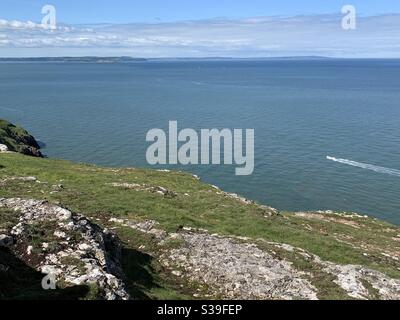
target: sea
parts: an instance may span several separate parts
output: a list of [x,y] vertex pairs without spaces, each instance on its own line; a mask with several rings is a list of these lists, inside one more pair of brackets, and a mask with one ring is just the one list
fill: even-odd
[[0,63],[0,117],[21,125],[32,133],[43,145],[43,153],[50,157],[114,167],[152,167],[146,160],[146,151],[150,144],[145,137],[149,130],[159,128],[168,131],[169,121],[177,121],[180,129],[255,129],[255,170],[250,176],[236,176],[234,165],[164,165],[166,169],[183,170],[199,175],[203,181],[284,211],[330,210],[361,213],[400,225],[400,60],[312,59],[259,60],[155,60],[127,63],[48,63],[44,62],[18,63]]

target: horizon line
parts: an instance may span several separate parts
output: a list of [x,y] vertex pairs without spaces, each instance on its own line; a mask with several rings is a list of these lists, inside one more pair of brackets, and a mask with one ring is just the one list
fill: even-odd
[[177,59],[182,60],[257,60],[280,59],[297,59],[320,60],[396,60],[400,59],[400,55],[399,57],[334,57],[313,55],[277,56],[272,56],[256,57],[252,56],[244,57],[218,56],[210,56],[192,57],[186,56],[164,57],[149,57],[139,56],[117,55],[104,56],[100,55],[59,55],[55,56],[25,56],[21,57],[5,56],[4,57],[0,56],[0,59],[5,60],[5,59],[10,60],[37,59],[77,59],[82,58],[89,59],[87,58],[96,59],[118,59],[125,58],[123,59],[142,60],[173,60]]

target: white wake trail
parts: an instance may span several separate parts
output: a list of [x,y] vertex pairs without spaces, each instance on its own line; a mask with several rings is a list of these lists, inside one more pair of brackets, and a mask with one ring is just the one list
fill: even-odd
[[362,163],[346,159],[342,159],[329,156],[326,156],[327,160],[329,160],[340,163],[356,167],[358,167],[363,169],[370,170],[380,173],[387,174],[394,176],[400,177],[400,170],[377,166],[370,164]]

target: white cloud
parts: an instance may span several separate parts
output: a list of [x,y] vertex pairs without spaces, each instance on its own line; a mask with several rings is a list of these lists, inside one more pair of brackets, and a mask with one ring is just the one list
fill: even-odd
[[319,15],[313,16],[279,17],[256,17],[239,20],[220,19],[171,23],[115,25],[111,24],[60,26],[55,30],[48,30],[43,25],[28,21],[29,22],[0,20],[0,54],[9,56],[48,55],[50,51],[52,55],[86,55],[94,52],[98,55],[128,55],[144,57],[191,57],[212,56],[257,57],[301,55],[319,55],[337,57],[400,57],[400,15],[387,15],[372,17],[362,17],[358,19],[357,30],[346,31],[341,28],[341,15]]

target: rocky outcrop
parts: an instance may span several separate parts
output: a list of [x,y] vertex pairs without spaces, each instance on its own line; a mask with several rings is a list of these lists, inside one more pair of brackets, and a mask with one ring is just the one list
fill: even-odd
[[[160,259],[164,265],[171,268],[180,270],[179,275],[185,276],[194,281],[203,283],[224,298],[235,299],[317,299],[320,289],[315,287],[311,281],[316,276],[311,272],[307,272],[296,269],[291,261],[281,257],[276,256],[274,249],[262,249],[248,239],[211,235],[202,230],[196,230],[185,228],[178,236],[185,243],[179,248],[165,253]],[[333,276],[333,282],[351,298],[356,299],[375,299],[400,300],[400,280],[390,278],[382,273],[362,266],[352,265],[341,265],[322,260],[317,256],[309,253],[300,248],[294,248],[287,244],[267,243],[274,248],[281,249],[296,255],[305,257],[322,271]],[[172,235],[175,239],[178,235]]]
[[123,276],[120,264],[120,254],[121,246],[117,237],[108,231],[104,230],[87,219],[64,208],[43,201],[27,200],[14,198],[12,199],[0,199],[0,208],[11,210],[15,211],[19,218],[19,222],[0,237],[0,246],[7,246],[19,259],[24,260],[26,264],[47,275],[57,283],[63,283],[67,285],[81,285],[96,286],[99,290],[100,298],[111,300],[125,300],[130,298],[126,291],[122,280]]
[[[333,275],[335,278],[334,282],[348,294],[348,296],[354,299],[366,300],[379,298],[385,300],[400,300],[400,279],[393,279],[380,272],[358,265],[340,265],[330,262],[321,260],[318,256],[308,253],[299,248],[286,248],[286,250],[297,250],[299,253],[318,265],[327,273]],[[370,296],[373,292],[375,296]]]
[[0,247],[8,247],[12,246],[12,245],[14,242],[13,238],[11,236],[3,234],[0,234]]
[[129,183],[123,182],[117,182],[109,184],[111,185],[111,186],[128,190],[143,191],[145,191],[160,195],[169,198],[174,198],[178,196],[177,192],[172,191],[160,186],[151,186],[144,184]]
[[122,226],[128,227],[141,232],[154,236],[156,239],[163,240],[168,236],[167,232],[159,228],[157,228],[158,224],[155,220],[134,221],[126,219],[111,218],[108,222],[115,223],[116,223]]
[[9,151],[8,147],[6,145],[2,144],[0,144],[0,153],[4,153]]
[[192,280],[201,282],[210,287],[222,297],[230,299],[304,299],[313,300],[317,299],[317,290],[307,278],[305,273],[295,269],[289,261],[279,260],[267,252],[260,249],[255,244],[242,242],[232,238],[209,234],[202,232],[188,231],[180,234],[185,244],[182,248],[172,250],[163,257],[163,263],[168,265],[172,263],[177,267],[184,270],[185,274]]
[[36,177],[30,176],[17,177],[11,176],[13,177],[6,177],[2,179],[0,179],[0,186],[4,185],[9,182],[19,181],[22,182],[36,182],[38,181]]
[[321,263],[325,266],[324,270],[331,274],[335,275],[336,278],[335,283],[347,292],[350,297],[363,300],[372,299],[370,290],[368,286],[372,288],[380,299],[387,300],[400,300],[400,279],[392,279],[379,272],[362,266],[352,265],[343,265],[343,266],[324,262],[326,263]]
[[[0,152],[12,151],[21,153],[27,155],[38,157],[42,157],[43,156],[40,151],[40,147],[38,143],[33,136],[28,133],[27,131],[20,127],[16,126],[5,120],[0,119]],[[7,147],[7,150],[3,147]]]
[[[227,299],[306,299],[313,300],[318,299],[321,288],[314,286],[312,279],[319,276],[311,270],[299,270],[293,263],[294,259],[303,258],[325,274],[324,277],[333,276],[333,282],[348,298],[365,300],[370,299],[400,300],[400,279],[393,279],[378,271],[357,265],[342,265],[323,260],[319,257],[304,250],[286,244],[270,242],[260,239],[256,241],[250,238],[221,236],[217,234],[211,234],[206,230],[183,227],[178,233],[166,234],[165,231],[160,239],[160,245],[172,240],[179,240],[182,244],[177,248],[165,250],[159,258],[161,262],[165,267],[170,269],[173,275],[185,278],[192,282],[204,285],[215,296]],[[148,221],[141,224],[115,219],[113,222],[132,227],[142,232],[149,234],[157,223],[153,221]],[[287,252],[292,259],[288,259],[278,254],[279,250]],[[260,246],[257,241],[262,242],[265,246]],[[147,227],[137,227],[142,225]]]

